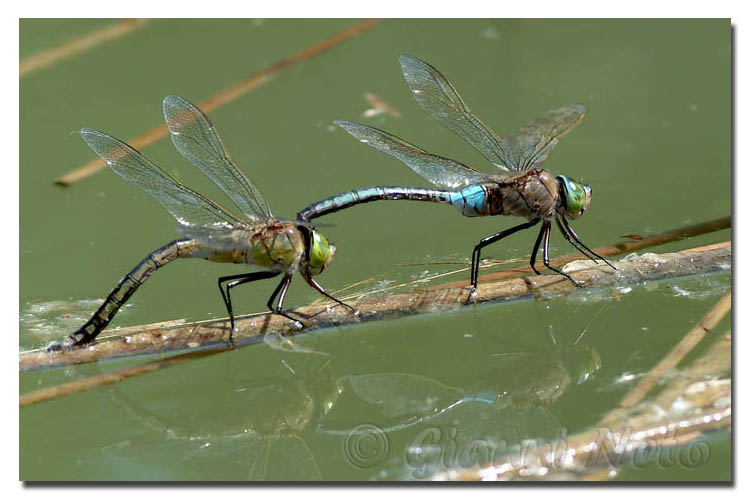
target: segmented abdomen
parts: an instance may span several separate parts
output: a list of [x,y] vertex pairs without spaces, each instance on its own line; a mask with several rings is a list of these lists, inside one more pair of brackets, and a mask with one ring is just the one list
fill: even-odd
[[452,198],[453,192],[429,189],[392,186],[378,186],[348,191],[337,194],[308,206],[298,212],[297,219],[306,221],[356,205],[381,200],[400,200],[427,201],[439,203],[453,203]]
[[101,332],[142,283],[158,269],[178,258],[189,257],[202,257],[198,244],[192,238],[173,241],[151,253],[129,272],[110,293],[104,302],[84,325],[70,336],[74,338],[80,334],[90,340]]
[[463,188],[457,191],[451,192],[451,203],[465,216],[470,216],[468,217],[491,215],[488,211],[488,193],[486,189],[483,185],[478,184]]

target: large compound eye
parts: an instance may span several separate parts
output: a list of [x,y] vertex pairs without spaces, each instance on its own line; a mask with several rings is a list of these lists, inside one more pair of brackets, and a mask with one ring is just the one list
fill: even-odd
[[564,191],[565,208],[566,214],[572,218],[580,217],[590,204],[592,191],[590,186],[582,184],[565,176],[557,176],[561,181],[562,187]]
[[332,248],[327,239],[321,234],[314,230],[312,230],[310,248],[308,259],[308,268],[311,274],[320,274],[330,262],[335,252],[335,247]]
[[591,186],[586,184],[587,185],[583,185],[583,187],[585,194],[585,199],[584,206],[582,210],[582,214],[585,210],[587,210],[591,202],[592,196],[592,190]]

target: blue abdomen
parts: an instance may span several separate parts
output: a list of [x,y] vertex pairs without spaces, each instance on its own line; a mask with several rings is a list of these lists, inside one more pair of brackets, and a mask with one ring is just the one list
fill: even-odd
[[480,185],[473,185],[451,193],[451,204],[457,208],[465,216],[481,216],[486,214],[487,202],[487,197],[485,189]]

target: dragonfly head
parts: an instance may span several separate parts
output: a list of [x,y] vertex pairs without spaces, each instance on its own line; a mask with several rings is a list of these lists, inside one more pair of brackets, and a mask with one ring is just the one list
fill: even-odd
[[310,230],[310,242],[307,263],[307,269],[310,275],[317,275],[321,273],[326,269],[333,259],[337,251],[335,246],[329,243],[327,239],[322,234],[315,230]]
[[592,194],[592,190],[590,185],[582,184],[564,175],[560,175],[556,177],[558,184],[558,188],[562,195],[561,206],[561,211],[571,219],[575,219],[581,216],[590,205]]

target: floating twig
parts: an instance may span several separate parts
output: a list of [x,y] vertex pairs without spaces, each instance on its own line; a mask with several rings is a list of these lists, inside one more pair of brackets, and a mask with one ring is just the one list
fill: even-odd
[[[728,333],[721,337],[700,357],[691,363],[683,376],[672,380],[653,405],[638,408],[633,415],[625,415],[621,412],[605,426],[600,423],[580,433],[549,442],[519,446],[515,453],[492,457],[492,463],[464,469],[450,469],[433,476],[433,480],[477,481],[482,480],[588,480],[595,481],[615,478],[617,468],[631,464],[642,466],[651,461],[657,460],[667,452],[662,449],[691,443],[691,455],[683,465],[695,465],[708,458],[708,443],[699,441],[707,431],[731,428],[731,380],[719,378],[728,371],[731,361],[731,339]],[[662,412],[653,412],[653,406],[661,407]],[[677,463],[673,455],[669,455],[671,463]]]
[[385,114],[399,119],[401,116],[400,112],[391,105],[381,99],[373,93],[368,92],[363,95],[365,99],[371,107],[363,113],[363,117],[369,118]]
[[60,61],[74,56],[107,42],[129,34],[145,25],[149,21],[145,19],[124,19],[114,24],[106,26],[93,32],[57,46],[31,55],[20,60],[19,69],[20,78],[40,69],[50,66]]
[[705,336],[713,330],[720,321],[724,318],[731,308],[731,291],[724,295],[704,317],[684,336],[682,340],[627,393],[612,412],[602,420],[602,425],[606,425],[616,418],[616,413],[620,411],[630,409],[643,400],[654,388],[668,371],[674,369],[701,341]]
[[[235,100],[270,80],[282,71],[299,63],[321,54],[334,47],[374,27],[380,21],[371,19],[360,22],[318,43],[265,68],[232,86],[199,103],[198,107],[208,113],[223,105]],[[98,158],[82,166],[55,180],[55,184],[66,186],[92,175],[104,168],[104,162]],[[167,126],[162,124],[127,142],[134,148],[140,150],[163,138],[167,135]]]
[[[145,325],[136,333],[113,335],[84,348],[66,349],[51,352],[43,350],[28,351],[20,354],[20,370],[26,370],[88,362],[104,359],[141,354],[166,352],[184,349],[193,349],[225,344],[229,336],[229,321],[215,320],[195,324],[175,325],[170,327]],[[729,269],[731,265],[731,242],[659,255],[647,254],[619,261],[617,273],[604,264],[597,265],[582,261],[565,269],[585,287],[596,287],[631,284],[651,280],[662,279]],[[455,310],[467,305],[470,289],[458,283],[449,288],[418,290],[357,301],[351,304],[360,311],[359,317],[333,304],[302,307],[291,312],[303,319],[307,326],[304,332],[311,332],[325,327],[420,314]],[[574,290],[574,285],[558,275],[540,275],[480,284],[474,303],[518,300],[542,295],[559,294]],[[257,343],[268,333],[287,335],[299,333],[286,318],[265,313],[236,318],[235,345]]]
[[[651,236],[644,236],[641,240],[622,242],[607,246],[600,247],[595,250],[599,255],[608,256],[632,252],[645,248],[685,239],[703,234],[731,228],[731,217],[724,217],[709,221],[671,230]],[[532,272],[529,264],[511,269],[488,274],[481,275],[478,280],[480,283],[500,280],[515,276],[527,275]],[[558,267],[581,257],[576,253],[551,260],[551,265]],[[444,285],[438,285],[436,289],[455,286],[456,282]],[[460,282],[463,286],[468,286],[469,280]]]

